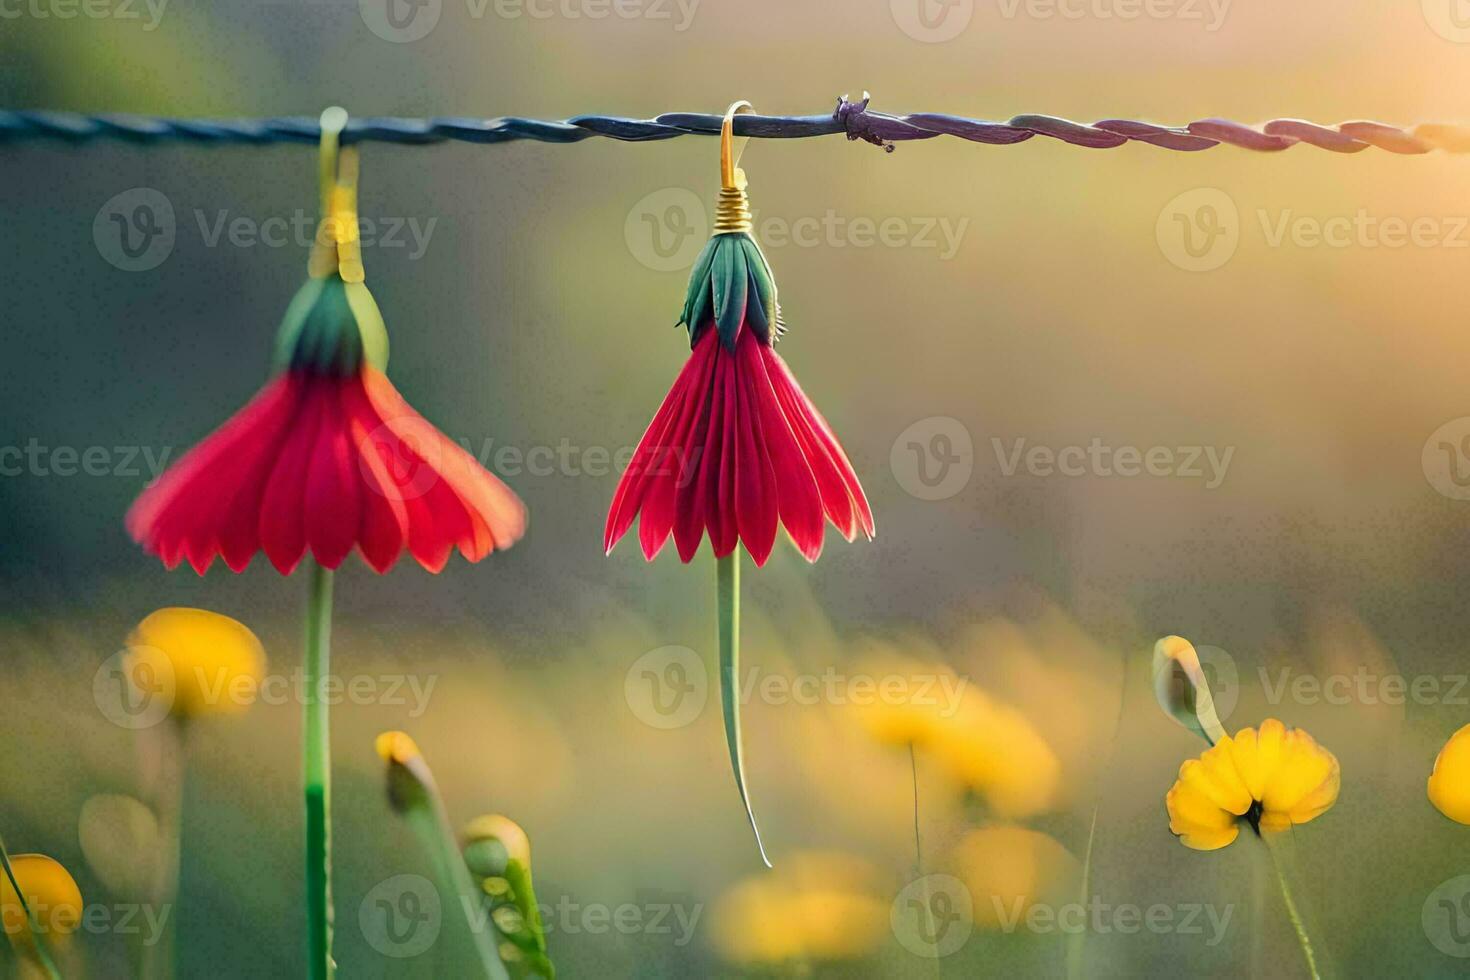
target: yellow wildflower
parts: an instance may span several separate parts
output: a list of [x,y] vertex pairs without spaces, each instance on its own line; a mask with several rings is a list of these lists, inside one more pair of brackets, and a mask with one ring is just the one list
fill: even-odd
[[1031,816],[1049,809],[1057,794],[1060,778],[1060,763],[1055,753],[1024,714],[1012,707],[994,701],[972,686],[967,686],[964,697],[946,726],[947,737],[934,740],[933,752],[957,780],[983,797],[996,817],[1019,818]]
[[1466,725],[1452,735],[1436,758],[1427,788],[1430,801],[1443,815],[1461,824],[1470,824],[1470,725]]
[[1054,838],[1042,832],[1017,825],[997,824],[978,828],[969,832],[955,845],[949,861],[970,893],[975,924],[981,928],[998,929],[1022,919],[1034,904],[1059,900],[1077,874],[1077,863],[1069,851]]
[[889,907],[877,897],[875,872],[867,862],[844,854],[821,852],[784,857],[775,870],[744,878],[719,897],[712,912],[712,940],[727,962],[770,966],[795,963],[829,963],[859,958],[875,950],[888,931]]
[[[11,868],[40,933],[48,939],[74,932],[80,925],[83,907],[82,896],[74,879],[60,863],[47,856],[39,854],[19,854],[10,858]],[[8,877],[0,872],[0,909],[6,934],[20,946],[31,942],[31,928],[26,920],[25,909]]]
[[201,609],[174,607],[157,610],[138,624],[128,640],[128,677],[160,684],[163,691],[173,694],[169,713],[179,720],[210,714],[231,714],[241,712],[254,702],[265,667],[265,653],[255,634],[243,624],[227,616]]
[[887,652],[863,660],[858,673],[878,679],[876,697],[853,705],[856,719],[869,736],[881,744],[930,752],[952,781],[982,796],[997,815],[1009,818],[1030,816],[1047,809],[1055,799],[1061,766],[1050,746],[1021,711],[991,699],[968,679],[933,661],[914,660]]
[[1302,729],[1287,729],[1279,720],[1267,719],[1258,730],[1244,727],[1232,738],[1226,735],[1197,759],[1187,760],[1180,768],[1178,779],[1165,798],[1171,829],[1185,845],[1198,850],[1214,850],[1230,844],[1237,837],[1242,819],[1258,832],[1281,830],[1313,820],[1335,804],[1341,784],[1338,760]]

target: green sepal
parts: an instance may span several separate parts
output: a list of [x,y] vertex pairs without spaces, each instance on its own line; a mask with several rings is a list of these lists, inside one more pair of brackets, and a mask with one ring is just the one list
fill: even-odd
[[319,374],[346,376],[355,374],[365,362],[381,371],[386,369],[388,354],[388,337],[380,310],[365,283],[346,283],[334,272],[326,277],[309,279],[298,291],[288,306],[277,336],[276,357],[279,367]]
[[781,315],[776,284],[768,262],[758,243],[752,238],[748,237],[743,244],[752,281],[760,301],[762,312],[768,324],[765,336],[769,339],[772,327],[777,338],[786,331]]
[[681,316],[677,322],[678,326],[688,326],[692,335],[694,325],[699,323],[705,311],[709,297],[708,281],[709,273],[715,254],[719,247],[719,240],[718,236],[708,240],[695,262],[691,275]]
[[762,342],[770,344],[773,328],[779,333],[779,308],[774,280],[765,258],[754,239],[745,232],[729,232],[713,236],[695,261],[678,325],[688,328],[692,347],[712,325],[727,349],[733,350],[742,324],[751,328]]

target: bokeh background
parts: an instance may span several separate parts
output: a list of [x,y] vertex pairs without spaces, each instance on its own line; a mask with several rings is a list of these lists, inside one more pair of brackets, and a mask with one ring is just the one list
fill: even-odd
[[[751,142],[743,162],[792,330],[781,351],[841,437],[873,501],[878,539],[829,549],[811,568],[788,548],[746,581],[746,664],[763,678],[855,673],[873,649],[945,668],[1028,719],[1060,766],[1045,804],[1007,816],[918,755],[924,871],[966,881],[981,921],[939,968],[946,976],[1060,974],[1068,936],[985,921],[994,895],[1066,903],[1097,812],[1088,893],[1106,906],[1230,909],[1225,932],[1089,930],[1083,972],[1093,977],[1303,975],[1299,950],[1251,839],[1211,855],[1187,851],[1169,834],[1162,800],[1181,761],[1204,747],[1155,707],[1146,666],[1154,639],[1175,632],[1218,648],[1217,683],[1233,692],[1230,729],[1273,715],[1308,729],[1342,760],[1341,802],[1292,838],[1295,884],[1323,955],[1341,976],[1457,976],[1466,963],[1430,893],[1467,871],[1467,833],[1428,805],[1423,785],[1440,744],[1470,718],[1462,470],[1470,404],[1465,383],[1468,158],[1444,154],[1087,150],[1040,138],[1005,148],[938,139],[883,151],[833,138]],[[366,268],[393,339],[392,378],[422,413],[487,460],[531,506],[530,535],[512,551],[432,577],[406,562],[382,578],[354,560],[338,578],[336,668],[344,676],[433,678],[427,711],[381,702],[335,709],[338,956],[344,977],[467,975],[455,922],[419,957],[386,957],[360,927],[359,910],[382,881],[431,867],[386,803],[372,735],[402,727],[419,739],[457,822],[498,809],[531,833],[541,900],[554,908],[551,950],[565,977],[936,976],[936,962],[911,951],[901,897],[915,877],[909,757],[875,741],[840,697],[802,705],[756,695],[746,708],[749,781],[780,876],[766,895],[727,767],[716,699],[675,730],[649,726],[629,704],[629,671],[649,650],[685,645],[713,667],[713,563],[600,552],[602,521],[617,478],[605,461],[639,436],[688,350],[672,327],[688,271],[665,253],[696,233],[717,185],[716,142],[695,137],[647,144],[368,146],[363,158],[362,213],[428,228],[427,246],[368,246]],[[989,0],[928,7],[929,29],[906,2],[646,4],[597,20],[598,4],[428,4],[436,26],[413,42],[379,36],[373,9],[342,0],[107,6],[100,17],[46,0],[3,8],[0,100],[5,106],[203,116],[312,115],[335,102],[360,115],[537,116],[718,111],[737,97],[778,113],[825,112],[842,92],[873,91],[875,108],[1003,119],[1020,111],[1097,118],[1465,121],[1470,49],[1447,1],[1179,4],[1129,19],[1120,0],[1052,6]],[[158,792],[143,736],[112,724],[94,701],[94,677],[140,618],[161,605],[198,605],[235,616],[256,629],[279,676],[298,668],[304,583],[268,569],[166,572],[127,541],[120,518],[162,452],[180,453],[247,399],[267,373],[274,327],[305,271],[306,247],[214,239],[220,217],[254,227],[316,208],[311,148],[33,143],[0,145],[5,355],[0,361],[0,445],[40,448],[0,478],[3,834],[11,850],[48,852],[72,869],[91,905],[137,904],[150,844],[125,817]],[[290,976],[302,973],[298,705],[266,704],[192,729],[179,929],[183,976]],[[1050,472],[1005,461],[1017,442],[1054,449],[1106,445],[1231,450],[1224,478]],[[108,202],[139,187],[164,195],[174,212],[175,243],[156,268],[129,272],[105,237]],[[1375,680],[1338,698],[1277,693],[1282,676],[1434,679],[1438,693],[1394,705]],[[131,977],[139,938],[112,927],[79,935],[72,962],[95,977]],[[581,911],[633,905],[699,915],[690,933],[582,928]],[[1180,234],[1207,231],[1206,203],[1229,231],[1195,272]],[[565,446],[570,463],[532,470],[494,452]],[[67,448],[106,447],[104,473],[65,475]],[[1358,218],[1422,223],[1420,241],[1395,246]],[[1333,219],[1355,225],[1335,245],[1311,241]],[[957,467],[941,492],[919,478]],[[843,895],[784,904],[811,887]],[[886,244],[862,229],[894,218]]]

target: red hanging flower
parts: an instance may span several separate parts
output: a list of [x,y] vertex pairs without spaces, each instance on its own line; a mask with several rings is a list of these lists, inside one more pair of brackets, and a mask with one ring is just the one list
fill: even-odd
[[380,574],[391,567],[405,548],[431,573],[441,570],[454,547],[472,563],[519,540],[527,523],[524,506],[512,491],[412,409],[382,372],[388,343],[377,306],[361,280],[348,282],[336,269],[306,284],[288,310],[279,341],[284,370],[238,413],[173,466],[133,504],[125,522],[130,535],[171,568],[186,559],[201,575],[218,555],[237,573],[262,549],[279,572],[291,574],[309,548],[318,564],[335,570],[354,548]]
[[691,561],[707,529],[716,558],[730,554],[740,540],[759,567],[772,552],[778,521],[809,562],[821,555],[826,520],[851,542],[860,529],[870,540],[875,535],[872,514],[861,485],[835,435],[771,344],[784,331],[770,269],[755,240],[742,231],[714,235],[696,264],[680,322],[690,330],[692,353],[646,432],[616,490],[607,519],[604,544],[609,552],[639,517],[639,540],[646,559],[653,560],[672,533],[682,561]]

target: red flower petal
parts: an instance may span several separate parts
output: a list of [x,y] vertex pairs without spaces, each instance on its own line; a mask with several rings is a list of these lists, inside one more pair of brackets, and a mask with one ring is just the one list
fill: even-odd
[[182,458],[139,496],[124,519],[127,530],[148,552],[160,556],[168,568],[174,567],[187,551],[196,570],[202,573],[209,565],[216,549],[226,550],[226,560],[233,567],[249,562],[234,547],[239,537],[227,520],[232,516],[231,501],[252,494],[268,470],[276,445],[291,419],[298,391],[288,378],[278,379],[266,387],[219,429]]
[[[742,349],[745,384],[752,390],[751,400],[759,406],[762,435],[773,470],[778,491],[781,520],[796,547],[808,561],[815,561],[821,553],[825,527],[822,499],[813,469],[783,412],[767,371],[764,355],[764,344]],[[850,524],[850,508],[847,524],[836,522],[840,531]]]
[[307,385],[301,405],[266,485],[259,514],[259,534],[262,546],[269,560],[281,574],[288,575],[294,570],[305,552],[307,539],[303,501],[318,433],[327,403],[333,395],[332,386],[316,383]]
[[741,330],[733,353],[721,345],[716,330],[703,334],[644,434],[613,496],[603,540],[608,552],[638,519],[640,547],[649,561],[658,554],[672,531],[681,560],[691,561],[706,530],[716,557],[729,554],[742,540],[758,566],[764,563],[773,549],[777,524],[784,525],[795,546],[810,561],[821,555],[825,522],[830,519],[849,541],[860,527],[872,537],[872,515],[855,473],[829,427],[796,384],[784,362],[750,330]]
[[346,377],[288,372],[269,383],[255,399],[171,468],[132,505],[125,522],[131,535],[172,569],[184,557],[202,574],[218,553],[237,572],[261,549],[283,575],[293,571],[309,547],[320,565],[335,569],[355,547],[377,572],[389,569],[405,546],[432,572],[442,567],[456,546],[472,562],[513,543],[525,532],[525,510],[516,495],[412,410],[382,374],[366,366],[360,374]]
[[842,519],[850,507],[867,538],[871,539],[876,531],[867,499],[846,455],[826,421],[806,396],[779,355],[769,349],[762,352],[771,381],[786,416],[803,445],[804,452],[817,477],[826,514],[850,541],[855,535],[855,528],[844,529]]
[[[732,365],[731,378],[735,389],[739,422],[733,468],[736,518],[740,536],[757,567],[763,566],[773,549],[777,530],[780,494],[775,473],[763,434],[760,410],[753,397],[749,367],[741,361],[738,372]],[[751,341],[748,329],[737,342],[737,352]]]
[[342,406],[347,418],[351,443],[356,449],[359,474],[362,486],[360,524],[358,535],[360,552],[375,572],[384,573],[395,563],[404,546],[408,534],[409,516],[392,471],[393,455],[392,440],[368,401],[360,383],[344,386],[342,394]]
[[473,456],[450,440],[412,409],[383,374],[371,368],[363,368],[362,387],[375,413],[382,419],[381,427],[398,440],[396,458],[408,464],[398,485],[409,516],[409,549],[426,569],[439,571],[456,545],[467,560],[477,561],[496,550],[507,548],[525,534],[526,512],[523,503],[505,484],[479,466]]
[[304,488],[304,524],[307,542],[316,561],[325,568],[334,569],[350,554],[357,541],[360,510],[360,486],[355,447],[351,444],[340,391],[329,391],[322,396],[322,416]]

